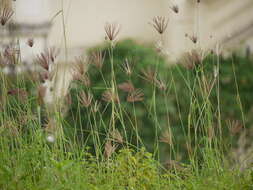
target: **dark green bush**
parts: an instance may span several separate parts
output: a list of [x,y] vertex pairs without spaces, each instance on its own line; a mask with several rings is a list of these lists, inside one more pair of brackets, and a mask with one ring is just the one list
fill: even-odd
[[[172,77],[175,82],[175,88],[171,92],[174,97],[178,96],[178,107],[176,115],[181,115],[181,120],[178,116],[172,121],[172,125],[182,125],[185,130],[190,124],[191,131],[193,134],[197,127],[199,130],[198,142],[202,141],[208,134],[203,135],[203,131],[200,130],[208,127],[208,123],[206,122],[201,123],[201,120],[205,122],[205,117],[208,117],[208,111],[201,112],[206,100],[203,95],[204,87],[199,84],[203,82],[203,77],[207,82],[209,87],[212,86],[213,81],[215,81],[214,72],[214,68],[219,68],[219,74],[210,93],[209,99],[212,124],[214,129],[214,135],[222,137],[222,141],[219,141],[227,148],[231,148],[231,141],[229,141],[230,137],[236,137],[240,132],[240,125],[248,128],[252,126],[253,122],[251,115],[252,113],[252,98],[253,79],[251,75],[253,68],[252,59],[236,55],[226,58],[210,55],[203,61],[202,65],[193,69],[188,69],[180,65],[173,66],[169,69],[171,73],[170,77]],[[237,123],[238,131],[231,131],[231,127],[237,127],[229,125],[234,121],[238,121]],[[191,93],[195,97],[195,105],[191,104]],[[189,113],[193,113],[194,111],[193,118],[189,120]],[[182,136],[182,140],[183,146],[186,139]],[[220,122],[222,134],[219,131],[219,122]],[[179,136],[176,132],[175,136]]]
[[[199,71],[193,70],[189,70],[183,67],[174,68],[178,66],[176,66],[171,69],[177,88],[180,93],[179,100],[180,103],[183,107],[183,104],[189,105],[189,101],[190,99],[188,95],[191,89],[187,87],[188,84],[192,88],[196,80],[196,76],[201,74],[207,78],[211,84],[212,79],[214,79],[214,68],[219,66],[219,75],[218,79],[219,83],[219,94],[220,100],[221,117],[223,120],[230,119],[238,120],[242,120],[242,111],[245,118],[245,121],[247,125],[253,122],[249,116],[252,109],[252,93],[253,79],[251,75],[253,68],[252,60],[244,57],[234,55],[233,57],[226,58],[220,58],[219,63],[216,56],[209,56],[204,60],[203,65],[203,74]],[[212,102],[213,110],[216,111],[218,104],[217,96],[217,92],[214,87],[209,98],[213,101]],[[196,88],[199,95],[204,89]],[[182,78],[182,76],[187,79],[186,83]],[[187,111],[182,115],[187,117]]]
[[[130,80],[136,88],[141,88],[145,95],[145,101],[132,104],[126,101],[126,93],[119,90],[120,102],[124,120],[125,121],[117,120],[116,128],[124,135],[123,124],[126,128],[128,140],[126,141],[136,145],[135,125],[135,114],[137,123],[138,133],[143,143],[146,147],[148,151],[154,151],[155,143],[160,135],[164,130],[168,129],[168,116],[172,130],[175,148],[186,151],[187,133],[189,121],[191,122],[192,132],[194,132],[194,125],[199,125],[199,141],[209,135],[202,132],[203,127],[198,117],[204,118],[202,122],[209,117],[208,112],[201,113],[201,108],[205,103],[204,87],[201,82],[204,76],[210,87],[214,78],[214,68],[219,67],[219,94],[217,94],[218,81],[216,81],[210,94],[210,110],[214,118],[212,118],[213,125],[218,125],[219,117],[219,111],[221,114],[223,135],[227,136],[227,119],[234,120],[238,120],[243,124],[242,111],[247,126],[251,124],[252,120],[250,116],[252,108],[251,92],[253,83],[252,82],[251,71],[253,66],[251,60],[243,57],[235,56],[232,58],[220,58],[218,63],[218,58],[213,55],[208,56],[200,66],[191,69],[178,65],[168,66],[164,58],[158,54],[152,46],[141,45],[131,40],[127,40],[118,42],[113,52],[114,68],[117,84]],[[87,87],[81,82],[76,81],[71,88],[72,105],[69,113],[67,117],[67,122],[72,129],[76,129],[77,134],[85,139],[91,147],[94,143],[90,135],[91,127],[95,123],[102,139],[106,138],[107,133],[110,125],[111,112],[108,103],[101,101],[102,94],[107,88],[104,79],[110,88],[111,72],[110,57],[108,53],[109,46],[104,45],[90,50],[90,52],[98,49],[105,53],[105,60],[101,72],[97,68],[92,65],[89,70],[88,74],[91,81],[91,86]],[[101,110],[106,110],[101,114],[92,114],[91,108],[86,109],[78,104],[78,96],[81,91],[89,91],[94,95],[94,99],[102,102]],[[142,69],[150,68],[158,73],[158,77],[164,80],[167,87],[166,91],[161,90],[143,79]],[[124,72],[122,68],[125,59],[134,62],[133,69],[133,73],[130,78]],[[162,145],[162,152],[167,152],[171,148],[167,145]],[[196,107],[191,105],[191,98],[194,94]],[[153,99],[155,90],[156,94],[155,105]],[[189,120],[189,114],[194,112],[191,119]],[[217,135],[217,127],[213,126]]]
[[[142,74],[142,70],[150,68],[152,71],[159,70],[159,76],[163,78],[167,77],[165,60],[162,56],[158,55],[154,48],[151,46],[145,45],[141,45],[131,40],[125,40],[118,43],[114,49],[113,54],[115,75],[117,84],[124,82],[131,81],[135,87],[142,89],[144,96],[144,102],[137,102],[133,104],[126,101],[127,94],[119,90],[120,102],[123,114],[124,124],[127,129],[128,137],[127,141],[136,144],[135,128],[135,119],[134,115],[136,114],[138,131],[141,139],[142,139],[144,144],[151,150],[155,140],[155,123],[152,103],[153,85],[143,79]],[[81,113],[79,115],[78,99],[77,95],[82,91],[91,91],[94,96],[94,99],[100,101],[102,94],[107,88],[103,80],[104,79],[110,88],[111,72],[110,58],[108,52],[108,46],[104,45],[105,46],[96,47],[95,50],[99,49],[105,54],[105,58],[101,73],[100,73],[98,69],[92,65],[89,70],[89,75],[91,82],[91,87],[86,87],[80,82],[76,81],[71,90],[72,104],[68,118],[67,117],[68,123],[74,124],[76,129],[90,130],[89,126],[92,125],[89,112],[85,107],[80,108]],[[163,101],[156,101],[156,108],[157,120],[159,120],[159,127],[166,127],[166,111]],[[109,128],[110,120],[110,104],[108,107],[106,102],[101,101],[102,105],[100,110],[108,109],[101,116],[104,122],[100,124],[99,130],[103,133],[107,130],[102,128]],[[127,59],[134,64],[132,66],[133,74],[129,78],[122,68],[125,59]],[[163,98],[163,93],[161,90],[157,90],[156,99],[159,100]],[[122,121],[117,120],[117,129],[123,133],[122,125]],[[72,120],[72,114],[74,115],[76,120],[81,122],[76,122]],[[172,104],[170,105],[169,110],[172,114],[173,112]],[[83,136],[88,136],[89,132]],[[94,52],[94,49],[90,50]]]

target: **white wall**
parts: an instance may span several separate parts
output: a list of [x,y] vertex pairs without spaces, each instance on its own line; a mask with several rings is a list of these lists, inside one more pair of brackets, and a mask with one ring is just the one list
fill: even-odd
[[[105,36],[104,28],[105,22],[118,22],[121,26],[119,37],[121,39],[129,37],[144,41],[154,42],[158,39],[157,34],[154,30],[148,23],[155,16],[164,16],[169,17],[169,24],[165,39],[170,57],[172,60],[177,58],[182,53],[196,47],[188,38],[185,38],[185,33],[198,35],[199,47],[206,48],[212,46],[217,42],[222,42],[228,36],[233,35],[233,33],[244,28],[248,23],[252,21],[253,13],[253,5],[252,0],[245,0],[241,1],[237,0],[216,0],[202,1],[198,5],[195,0],[100,0],[18,0],[14,2],[16,12],[14,17],[18,22],[35,23],[41,23],[52,20],[53,26],[50,32],[48,43],[49,46],[56,46],[64,48],[64,41],[62,17],[61,11],[63,6],[67,45],[70,50],[75,50],[73,54],[78,54],[84,50],[79,47],[85,48],[92,46],[103,41]],[[174,4],[179,5],[179,13],[176,14],[168,8]],[[247,40],[247,36],[240,36],[239,41]],[[234,45],[240,42],[235,41]],[[253,46],[249,41],[249,46]],[[212,40],[209,36],[213,36]]]
[[[178,0],[179,10],[179,14],[175,14],[170,11],[170,16],[171,20],[167,37],[168,44],[168,48],[171,54],[172,58],[180,56],[184,51],[188,51],[193,48],[201,48],[205,50],[215,46],[216,43],[220,43],[227,42],[221,45],[227,49],[239,47],[246,47],[246,44],[253,47],[252,41],[249,40],[253,34],[252,29],[248,29],[248,25],[253,24],[253,4],[252,0],[217,0],[201,1],[200,5],[193,0]],[[191,34],[196,34],[198,37],[199,44],[195,45],[189,39],[184,37],[185,33]],[[229,42],[227,38],[233,38]],[[239,33],[239,36],[234,34]]]
[[13,2],[13,6],[15,11],[15,15],[14,16],[16,21],[18,22],[32,24],[36,24],[46,22],[50,19],[51,7],[51,1],[54,1],[52,0],[15,0],[17,1]]
[[[148,23],[154,16],[161,15],[166,15],[168,10],[168,0],[73,0],[63,0],[64,6],[64,12],[66,21],[67,43],[68,47],[90,46],[96,43],[103,41],[105,36],[104,31],[104,24],[107,22],[116,22],[121,24],[121,31],[119,37],[121,38],[130,37],[137,38],[141,40],[151,41],[155,39],[155,33],[152,27]],[[50,43],[55,44],[62,44],[63,40],[63,34],[62,19],[60,15],[54,19],[54,24],[50,38]],[[53,0],[53,10],[52,15],[60,10],[61,10],[61,0]]]

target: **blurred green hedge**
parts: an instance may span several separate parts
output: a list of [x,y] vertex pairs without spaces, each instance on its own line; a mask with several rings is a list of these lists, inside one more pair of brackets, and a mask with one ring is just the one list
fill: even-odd
[[[213,123],[218,123],[219,114],[218,105],[219,105],[224,133],[226,137],[228,131],[226,120],[238,120],[243,123],[243,116],[247,127],[252,124],[251,112],[252,114],[252,95],[253,77],[251,76],[253,65],[251,59],[234,55],[229,58],[224,58],[220,57],[218,63],[218,58],[214,55],[208,55],[204,60],[200,67],[189,69],[179,64],[170,66],[166,62],[165,58],[160,55],[153,46],[139,44],[131,40],[124,40],[116,44],[113,54],[115,72],[117,84],[131,80],[135,87],[143,90],[145,98],[143,102],[134,103],[135,113],[133,108],[133,104],[126,102],[126,93],[119,90],[119,94],[124,117],[124,122],[127,128],[128,138],[128,142],[135,144],[136,140],[135,131],[131,123],[135,121],[134,113],[136,116],[138,125],[138,132],[144,144],[149,151],[153,151],[156,139],[155,126],[158,128],[158,136],[161,136],[168,127],[168,113],[173,136],[173,141],[176,149],[186,150],[186,138],[187,132],[188,118],[191,107],[191,99],[192,89],[194,89],[194,96],[196,97],[198,105],[204,104],[203,94],[203,86],[198,86],[197,78],[201,79],[204,75],[210,87],[214,78],[214,69],[219,67],[218,82],[216,81],[210,94],[211,108],[211,114],[214,116]],[[105,102],[101,101],[102,93],[106,90],[106,86],[101,75],[102,72],[104,79],[109,85],[111,80],[110,59],[108,52],[108,46],[103,45],[91,49],[89,53],[95,50],[101,50],[105,55],[104,63],[101,72],[95,67],[91,66],[88,73],[91,83],[90,87],[85,86],[82,82],[75,81],[71,89],[71,93],[72,102],[70,110],[66,120],[69,126],[68,130],[75,129],[79,135],[86,138],[89,146],[93,147],[93,142],[89,132],[95,121],[99,121],[99,117],[103,119],[103,123],[100,122],[97,130],[101,133],[105,133],[110,123],[110,106]],[[82,107],[78,107],[78,95],[83,91],[90,91],[93,95],[95,99],[102,103],[101,110],[107,109],[101,116],[96,115],[91,122],[89,109]],[[143,79],[142,71],[149,68],[153,71],[157,70],[158,74],[158,78],[164,80],[167,87],[166,91],[161,90]],[[122,65],[126,59],[133,63],[133,75],[129,78],[123,70]],[[161,152],[169,152],[169,146],[161,143]],[[117,120],[116,127],[123,135],[122,123]],[[156,93],[156,105],[154,110],[153,102],[154,88]],[[196,108],[195,120],[200,115],[201,110]],[[219,94],[216,89],[219,83]],[[242,105],[243,115],[240,106],[240,101]],[[101,135],[102,140],[107,136]],[[167,103],[167,109],[167,113],[165,103]],[[205,123],[200,123],[200,125],[205,125]],[[219,101],[216,97],[219,96]]]
[[[154,71],[158,64],[159,70],[164,71],[162,76],[166,76],[165,67],[165,59],[161,56],[158,55],[152,46],[138,44],[131,40],[124,40],[126,41],[119,42],[114,49],[113,55],[114,63],[114,67],[117,84],[120,84],[131,80],[135,88],[141,88],[144,94],[144,102],[137,102],[134,104],[135,112],[133,110],[133,104],[126,101],[126,93],[119,90],[120,103],[124,113],[124,121],[129,137],[128,141],[134,143],[136,139],[135,133],[131,122],[134,122],[134,113],[136,115],[138,126],[139,135],[144,141],[145,145],[151,149],[155,140],[154,131],[154,122],[149,107],[152,102],[152,98],[153,88],[151,84],[142,79],[142,70],[149,68]],[[87,108],[81,107],[81,115],[78,114],[78,95],[82,91],[91,91],[95,99],[101,102],[101,111],[107,106],[106,102],[101,101],[103,92],[107,89],[104,79],[110,88],[111,72],[110,58],[108,52],[108,46],[104,45],[90,50],[91,53],[95,50],[100,50],[105,56],[105,58],[101,72],[103,73],[103,78],[100,72],[95,66],[91,65],[88,73],[91,83],[90,87],[85,86],[82,82],[76,81],[71,89],[72,105],[69,112],[76,116],[75,119],[82,122],[74,122],[71,114],[68,115],[67,119],[68,123],[75,123],[75,128],[79,129],[82,128],[88,130],[93,123],[89,123],[88,120]],[[165,116],[165,111],[164,102],[157,101],[156,110],[158,118],[164,124],[167,122],[163,119]],[[101,116],[104,122],[100,129],[100,132],[104,132],[103,127],[109,128],[110,118],[110,105],[105,113]],[[133,65],[131,65],[133,73],[129,79],[128,75],[123,70],[123,65],[126,58]],[[118,129],[122,134],[122,123],[118,120],[116,124]],[[158,91],[156,95],[157,99],[162,99],[162,92]],[[170,110],[172,114],[174,110]],[[88,136],[89,132],[87,132],[86,136]]]

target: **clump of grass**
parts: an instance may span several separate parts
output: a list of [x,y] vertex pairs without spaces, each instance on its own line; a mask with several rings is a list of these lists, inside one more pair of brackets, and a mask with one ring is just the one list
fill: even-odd
[[[93,51],[87,60],[82,56],[78,57],[74,62],[71,68],[70,86],[60,96],[57,90],[57,80],[59,80],[59,66],[57,62],[57,51],[51,49],[39,55],[35,61],[40,65],[40,72],[36,73],[39,77],[31,81],[14,73],[10,76],[1,72],[0,153],[0,189],[130,189],[252,189],[252,172],[248,166],[251,160],[244,160],[246,156],[239,157],[238,161],[241,165],[231,168],[231,161],[229,157],[234,141],[226,137],[229,133],[233,136],[239,135],[238,148],[247,152],[243,155],[251,157],[250,152],[252,148],[243,139],[247,138],[245,127],[244,112],[240,97],[240,93],[234,65],[232,65],[236,90],[236,99],[243,122],[227,120],[228,130],[223,128],[223,108],[220,102],[222,79],[219,55],[213,56],[209,59],[204,52],[195,50],[186,53],[178,65],[171,67],[166,67],[163,55],[154,52],[154,48],[140,46],[128,40],[123,43],[116,41],[120,33],[119,25],[106,23],[105,28],[105,33],[107,37],[106,45],[98,50]],[[10,65],[14,68],[21,63],[20,55],[15,49],[9,47],[0,54],[1,65],[5,67]],[[154,17],[151,24],[158,33],[162,41],[169,22],[165,17]],[[5,24],[9,20],[13,13],[3,13]],[[34,40],[28,39],[26,44],[33,48]],[[194,43],[198,42],[197,37],[193,36],[188,38]],[[180,8],[173,5],[172,10],[177,14]],[[146,132],[151,134],[148,139],[142,138]],[[209,70],[211,60],[213,63],[211,75]],[[234,155],[240,154],[240,151],[234,151]],[[91,77],[93,73],[97,82]],[[225,146],[226,141],[231,144]]]
[[14,13],[14,12],[10,7],[5,4],[3,8],[1,9],[0,22],[3,27],[11,18]]

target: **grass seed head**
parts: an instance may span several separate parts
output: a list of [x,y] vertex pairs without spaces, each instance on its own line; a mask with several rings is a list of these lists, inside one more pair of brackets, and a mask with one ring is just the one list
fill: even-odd
[[49,49],[44,52],[40,53],[41,54],[37,56],[37,58],[36,62],[43,68],[48,71],[49,71],[49,68],[51,64],[55,63],[55,60],[59,52],[59,50],[58,52],[55,48],[51,48]]
[[102,69],[105,58],[105,56],[106,54],[101,51],[93,51],[89,57],[89,63],[95,66],[96,67],[101,70]]
[[186,68],[191,69],[195,68],[196,66],[201,64],[206,56],[206,53],[202,50],[201,50],[194,49],[190,51],[183,54],[182,58],[180,62],[180,63],[186,67]]
[[126,75],[130,76],[132,73],[132,71],[131,64],[127,58],[124,60],[123,67],[122,65],[123,70],[126,74]]
[[13,16],[14,12],[12,9],[7,6],[6,6],[2,9],[1,13],[0,20],[2,26],[3,26],[9,21],[12,16]]
[[129,92],[133,92],[135,89],[135,88],[131,82],[129,81],[127,82],[125,82],[118,85],[118,88],[123,91],[129,93]]
[[114,92],[111,91],[113,90],[106,90],[102,95],[102,100],[106,102],[110,102],[119,103],[120,101],[118,95]]
[[186,38],[187,36],[195,45],[198,41],[198,39],[196,35],[190,35],[186,34]]
[[112,145],[112,142],[108,140],[105,145],[104,154],[105,158],[108,159],[110,158],[112,154],[116,151],[117,147],[117,145]]
[[79,96],[79,100],[83,106],[87,108],[91,105],[93,98],[92,94],[90,92],[86,93],[87,92],[81,92]]
[[179,9],[178,5],[174,5],[171,7],[169,8],[176,13],[179,13]]
[[9,65],[17,65],[19,63],[20,53],[20,49],[15,47],[13,47],[9,46],[5,48],[4,51],[3,55],[5,59],[5,63]]
[[85,76],[84,76],[87,72],[89,67],[89,63],[86,62],[84,57],[82,56],[76,58],[74,63],[73,66],[72,71],[73,71],[72,75],[74,80],[80,80],[80,81],[84,80]]
[[127,97],[127,101],[131,103],[135,102],[139,102],[144,100],[144,94],[141,89],[137,89],[129,93]]
[[154,83],[160,90],[165,91],[167,89],[166,85],[163,80],[159,79],[156,79],[155,78]]
[[43,68],[48,71],[49,69],[49,63],[50,65],[49,59],[47,55],[43,53],[41,53],[41,54],[37,56],[37,61],[36,62]]
[[106,34],[106,38],[110,40],[108,41],[114,41],[117,37],[119,33],[120,29],[120,25],[116,23],[106,23],[104,27],[105,32]]
[[84,86],[89,87],[91,86],[91,82],[90,77],[86,74],[84,75],[83,75],[80,81],[82,82]]
[[123,144],[123,138],[119,131],[116,129],[110,133],[111,137],[114,141],[118,143]]
[[150,22],[151,26],[153,26],[156,31],[160,34],[162,34],[166,31],[168,24],[168,22],[169,20],[162,16],[157,16],[153,18],[152,22]]
[[34,43],[34,39],[33,38],[29,38],[27,41],[27,45],[30,47],[33,47]]
[[145,79],[143,80],[146,80],[151,83],[153,83],[156,79],[156,74],[154,70],[155,69],[153,69],[149,67],[145,70],[143,68],[142,72],[143,76],[141,77]]

